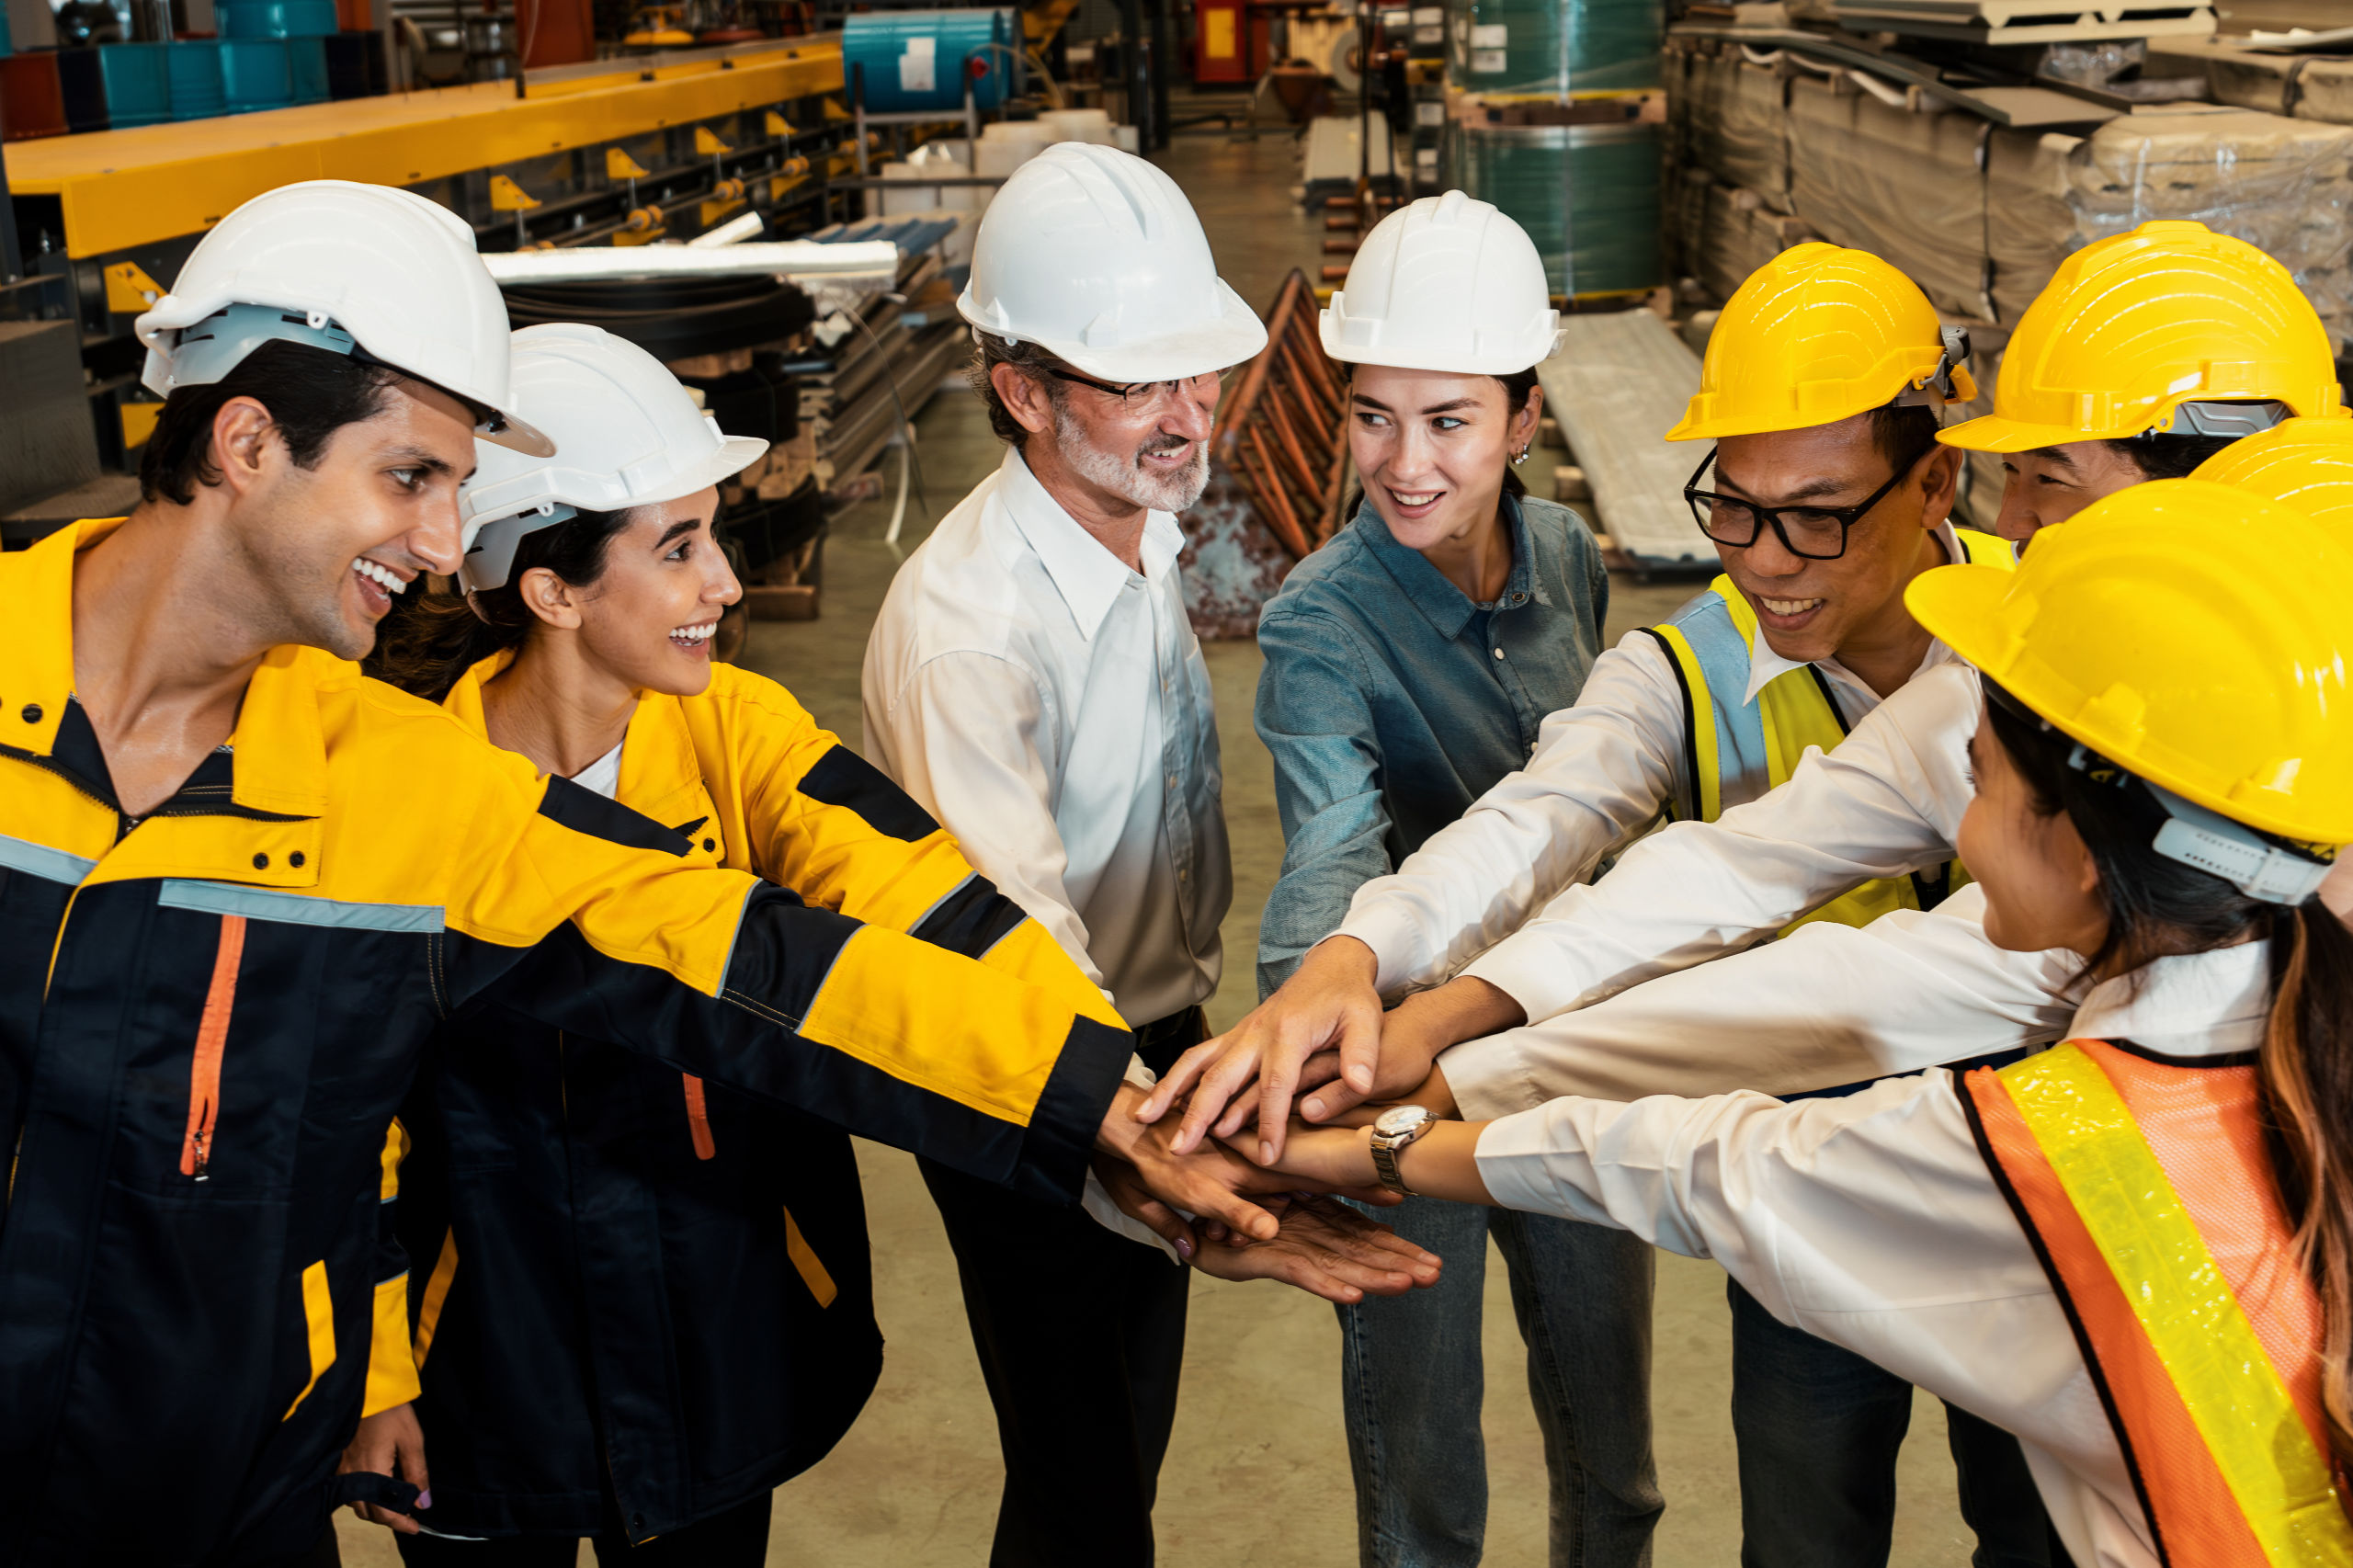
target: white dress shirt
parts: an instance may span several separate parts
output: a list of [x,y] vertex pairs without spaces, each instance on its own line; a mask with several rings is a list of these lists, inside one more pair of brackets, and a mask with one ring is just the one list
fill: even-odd
[[[1685,1256],[1713,1258],[1779,1320],[1857,1352],[1902,1378],[2016,1434],[2060,1538],[2083,1568],[2153,1568],[2160,1562],[2111,1427],[2055,1291],[1975,1145],[1951,1074],[1935,1069],[1841,1098],[1786,1105],[1751,1092],[1693,1100],[1662,1096],[1624,1104],[1570,1097],[1491,1123],[1477,1145],[1478,1171],[1495,1199],[1507,1207],[1617,1226]],[[2073,1022],[2072,1037],[2132,1040],[2153,1051],[2188,1058],[2257,1049],[2264,1036],[2270,991],[2265,943],[2158,961],[2092,990]]]
[[[1577,704],[1548,719],[1535,756],[1388,876],[1360,888],[1340,930],[1373,949],[1385,994],[1437,983],[1460,971],[1487,980],[1522,1005],[1529,1025],[1454,1048],[1441,1062],[1465,1115],[1501,1116],[1562,1095],[1711,1094],[1740,1086],[1791,1094],[2055,1039],[2073,1011],[2074,953],[2009,953],[1984,940],[1981,895],[1965,887],[1933,912],[1895,914],[1862,930],[1826,921],[1716,965],[1690,967],[1751,943],[1862,881],[1941,865],[1971,791],[1965,748],[1977,711],[1974,672],[1934,642],[1910,681],[1886,701],[1834,660],[1819,665],[1854,734],[1832,754],[1810,753],[1784,789],[1727,810],[1717,824],[1675,824],[1631,845],[1598,884],[1580,885],[1595,866],[1688,790],[1682,686],[1656,640],[1637,631],[1600,658]],[[1782,811],[1805,778],[1846,771],[1898,781],[1865,805],[1850,797],[1792,820]],[[1881,733],[1917,730],[1928,762],[1882,766],[1868,760]],[[1746,696],[1796,667],[1756,638]],[[1781,858],[1755,855],[1742,825],[1763,818],[1781,835]],[[1877,861],[1857,858],[1855,841],[1895,845]],[[1939,536],[1952,559],[1962,555],[1948,527]]]
[[949,514],[898,572],[870,635],[861,681],[868,756],[951,832],[970,862],[1055,937],[1132,1025],[1149,1024],[1210,996],[1222,968],[1218,927],[1232,899],[1217,734],[1209,674],[1186,614],[1176,562],[1185,541],[1171,514],[1149,513],[1136,573],[1077,524],[1036,480],[1017,450]]

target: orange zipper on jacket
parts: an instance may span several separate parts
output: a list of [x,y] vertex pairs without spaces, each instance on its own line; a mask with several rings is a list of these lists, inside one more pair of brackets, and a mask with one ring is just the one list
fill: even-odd
[[220,1077],[245,931],[245,916],[223,915],[214,967],[202,1012],[192,1062],[188,1125],[180,1161],[180,1173],[199,1182],[206,1180],[219,1105]]
[[693,1147],[698,1159],[707,1161],[715,1157],[715,1142],[708,1119],[703,1081],[699,1077],[690,1074],[682,1074],[689,1128]]

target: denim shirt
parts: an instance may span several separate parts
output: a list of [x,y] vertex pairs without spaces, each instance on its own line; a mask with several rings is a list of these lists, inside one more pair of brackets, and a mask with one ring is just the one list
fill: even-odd
[[1529,757],[1546,715],[1574,704],[1598,651],[1609,585],[1595,539],[1575,514],[1549,501],[1505,496],[1513,568],[1498,599],[1476,605],[1418,552],[1398,543],[1370,503],[1326,545],[1302,561],[1262,611],[1257,636],[1265,661],[1255,704],[1256,729],[1271,754],[1287,852],[1259,927],[1258,978],[1262,998],[1290,974],[1307,949],[1340,925],[1359,885],[1386,873]]

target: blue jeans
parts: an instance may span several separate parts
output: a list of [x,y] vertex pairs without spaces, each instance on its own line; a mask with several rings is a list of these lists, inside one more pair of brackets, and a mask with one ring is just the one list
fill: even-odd
[[1652,1456],[1649,1395],[1654,1256],[1649,1245],[1620,1231],[1544,1216],[1413,1197],[1375,1215],[1446,1261],[1437,1288],[1338,1308],[1344,1345],[1344,1400],[1364,1568],[1469,1568],[1482,1558],[1488,1494],[1481,1422],[1483,1385],[1481,1325],[1487,1237],[1491,1232],[1506,1261],[1549,1471],[1552,1568],[1640,1568],[1650,1562],[1650,1537],[1663,1507]]
[[[1889,1557],[1896,1496],[1896,1459],[1914,1405],[1914,1387],[1855,1353],[1779,1322],[1738,1284],[1727,1280],[1732,1309],[1733,1361],[1733,1420],[1737,1442],[1743,1529],[1742,1568],[1884,1568]],[[2065,1558],[2052,1553],[2049,1521],[2015,1437],[1948,1403],[1949,1442],[1957,1469],[1961,1512],[1977,1538],[1972,1568],[2050,1568]]]

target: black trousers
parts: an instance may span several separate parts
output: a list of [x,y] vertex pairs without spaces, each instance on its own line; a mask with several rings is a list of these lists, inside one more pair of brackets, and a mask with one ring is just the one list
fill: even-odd
[[[592,1538],[595,1555],[601,1568],[760,1568],[766,1562],[773,1494],[762,1494],[732,1509],[699,1519],[688,1527],[632,1548],[626,1535],[615,1529]],[[573,1568],[578,1554],[578,1539],[561,1536],[503,1537],[485,1541],[467,1541],[415,1535],[395,1537],[404,1562],[411,1568]]]
[[[990,1568],[1147,1568],[1154,1562],[1151,1514],[1173,1423],[1181,1368],[1189,1271],[1158,1251],[1110,1233],[1077,1208],[1043,1204],[923,1160],[922,1170],[954,1248],[974,1345],[996,1414],[1006,1474]],[[1137,1030],[1139,1053],[1158,1072],[1204,1036],[1199,1007]]]

